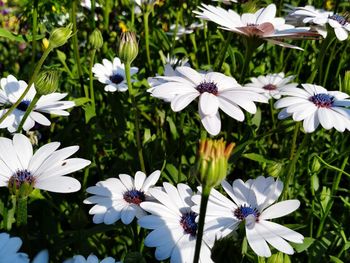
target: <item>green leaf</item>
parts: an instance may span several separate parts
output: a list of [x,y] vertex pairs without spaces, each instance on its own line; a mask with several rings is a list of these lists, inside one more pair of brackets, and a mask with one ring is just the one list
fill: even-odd
[[93,105],[89,103],[90,104],[85,104],[83,107],[83,108],[85,112],[85,123],[87,124],[92,118],[96,116],[95,107]]
[[305,237],[303,242],[302,244],[292,243],[291,243],[295,250],[299,253],[300,253],[306,250],[314,243],[315,239],[310,237]]
[[254,153],[245,153],[247,154],[243,154],[242,156],[248,159],[259,162],[264,163],[269,163],[273,164],[275,162],[270,160],[269,160],[262,156],[262,155]]
[[261,118],[262,116],[260,108],[257,108],[256,114],[255,114],[251,120],[251,123],[257,127],[258,129],[260,126],[261,122]]
[[325,211],[328,204],[331,199],[331,189],[326,187],[323,187],[322,190],[320,198],[321,202],[321,205],[323,209],[323,211]]
[[75,104],[76,107],[77,105],[77,107],[85,104],[91,101],[91,99],[86,97],[79,97],[81,98],[77,98],[73,100]]
[[345,263],[343,261],[338,258],[334,256],[330,256],[330,262],[337,263]]
[[[15,35],[15,34],[11,32],[6,29],[2,28],[0,28],[0,37],[3,37],[13,41],[21,42],[28,42],[32,41],[32,36],[30,35]],[[40,40],[40,39],[44,38],[44,35],[37,35],[36,38],[36,40]]]

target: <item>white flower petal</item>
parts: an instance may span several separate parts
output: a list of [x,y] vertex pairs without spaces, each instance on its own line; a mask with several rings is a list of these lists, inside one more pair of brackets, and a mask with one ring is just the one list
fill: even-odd
[[269,207],[262,212],[259,218],[264,220],[269,219],[273,219],[281,217],[286,215],[294,211],[299,208],[300,204],[300,201],[296,200],[286,200],[275,204]]

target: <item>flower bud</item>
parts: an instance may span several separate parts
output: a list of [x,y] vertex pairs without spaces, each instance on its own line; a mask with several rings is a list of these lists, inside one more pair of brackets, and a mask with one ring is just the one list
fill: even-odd
[[55,70],[51,69],[49,70],[45,70],[39,73],[38,77],[35,81],[35,86],[37,91],[39,95],[45,95],[50,94],[56,91],[58,87],[59,78],[60,74],[58,70]]
[[317,157],[314,157],[312,161],[311,168],[311,172],[314,173],[318,173],[319,169],[320,171],[321,165]]
[[72,24],[67,25],[69,26],[64,27],[56,28],[51,32],[49,40],[49,48],[52,49],[59,47],[65,44],[72,35]]
[[234,143],[230,143],[230,144],[226,146],[226,143],[223,139],[217,140],[206,139],[200,142],[199,157],[199,180],[201,184],[210,187],[214,187],[220,184],[222,180],[226,178],[228,165],[228,160],[230,156],[235,145]]
[[350,94],[350,71],[346,71],[344,77],[343,81],[342,82],[342,91],[348,94]]
[[137,42],[135,33],[131,32],[124,32],[126,33],[122,33],[120,40],[119,51],[119,57],[123,63],[131,63],[136,57],[138,53],[138,42]]
[[269,164],[267,168],[267,172],[270,176],[275,177],[279,177],[283,172],[283,163],[279,162],[274,162],[270,164]]
[[100,30],[96,28],[92,33],[89,38],[89,41],[93,49],[100,49],[102,47],[103,43],[103,38]]

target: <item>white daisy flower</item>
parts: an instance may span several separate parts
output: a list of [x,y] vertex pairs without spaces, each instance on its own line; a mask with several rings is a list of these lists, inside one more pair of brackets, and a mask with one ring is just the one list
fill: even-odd
[[16,263],[29,263],[29,259],[27,254],[18,252],[22,244],[21,238],[17,237],[12,237],[7,233],[0,233],[0,263],[7,263],[11,262]]
[[[160,203],[152,202],[144,202],[140,204],[142,208],[151,214],[141,218],[137,221],[141,227],[154,230],[144,239],[144,244],[149,247],[156,247],[155,254],[156,259],[160,261],[169,258],[171,263],[189,262],[193,262],[195,250],[197,229],[197,224],[196,220],[197,214],[191,211],[191,207],[194,203],[191,200],[193,193],[189,186],[182,184],[178,184],[177,188],[169,183],[163,183],[164,191],[157,189],[151,189],[150,194]],[[210,249],[204,240],[202,242],[200,257],[199,262],[212,262]]]
[[241,16],[233,10],[226,10],[220,7],[216,7],[209,5],[202,4],[202,7],[199,7],[200,11],[194,11],[198,18],[214,22],[220,26],[220,28],[249,37],[256,37],[284,47],[300,49],[299,47],[287,44],[279,40],[282,38],[297,38],[303,36],[315,36],[315,33],[310,32],[308,28],[296,28],[292,25],[286,24],[284,19],[280,17],[275,17],[276,13],[276,8],[275,4],[271,4],[264,8],[260,9],[254,13],[245,13]]
[[250,113],[254,114],[257,108],[253,102],[267,102],[266,97],[255,92],[243,89],[234,78],[223,75],[225,74],[214,72],[204,73],[200,73],[189,67],[177,67],[176,70],[179,76],[167,76],[159,77],[164,83],[157,86],[150,90],[152,96],[163,99],[165,98],[171,100],[171,109],[176,112],[180,111],[190,104],[194,100],[199,96],[199,112],[203,126],[211,135],[217,135],[221,129],[221,122],[219,112],[219,108],[231,117],[239,121],[243,121],[245,117],[243,111],[239,108],[241,107]]
[[259,76],[258,78],[252,77],[251,79],[251,83],[246,84],[244,87],[264,95],[269,99],[273,98],[278,100],[281,96],[281,90],[282,92],[285,87],[294,87],[294,88],[299,84],[295,83],[289,83],[296,77],[294,76],[285,77],[285,74],[282,72],[279,73],[269,74],[265,76]]
[[320,123],[324,129],[330,129],[334,127],[337,131],[343,132],[347,129],[350,130],[350,110],[345,107],[350,107],[350,101],[349,96],[345,93],[337,91],[328,91],[324,88],[320,86],[311,84],[302,84],[303,89],[297,88],[285,88],[281,94],[288,96],[278,100],[275,104],[276,109],[284,108],[278,115],[278,119],[284,119],[292,115],[294,121],[303,121],[303,125],[305,132],[310,133],[316,130]]
[[135,217],[140,218],[146,215],[146,213],[140,206],[142,202],[152,199],[149,192],[159,179],[160,171],[158,169],[146,178],[146,176],[143,172],[139,171],[136,173],[134,178],[126,174],[120,174],[119,179],[115,178],[110,178],[104,181],[100,181],[94,186],[87,188],[87,192],[94,195],[84,200],[84,204],[96,204],[90,209],[89,214],[93,214],[93,222],[96,224],[103,223],[108,224],[112,224],[120,219],[126,225],[131,223]]
[[338,40],[343,41],[347,39],[349,34],[350,28],[350,23],[347,17],[343,16],[339,14],[335,14],[332,12],[326,11],[322,9],[317,9],[312,6],[296,7],[288,6],[291,10],[287,17],[288,20],[292,23],[296,23],[300,24],[301,20],[305,24],[311,24],[316,31],[325,38],[327,35],[327,29],[326,25],[329,24],[334,30],[336,36]]
[[85,260],[85,257],[80,255],[76,255],[71,258],[64,261],[63,263],[121,263],[120,261],[116,262],[114,258],[110,257],[108,257],[100,261],[95,255],[91,254]]
[[81,186],[78,180],[64,175],[80,170],[90,164],[91,162],[87,160],[79,158],[68,158],[78,150],[80,146],[73,146],[64,148],[57,150],[60,145],[60,142],[52,142],[40,147],[33,155],[33,149],[29,139],[25,136],[21,134],[15,134],[12,140],[4,137],[0,137],[0,187],[19,188],[22,184],[26,183],[36,188],[53,192],[66,193],[75,192],[79,190]]
[[[294,253],[292,246],[285,240],[296,243],[302,243],[304,237],[300,234],[281,225],[274,223],[268,220],[282,217],[296,210],[300,205],[299,200],[288,200],[279,202],[273,205],[282,192],[283,186],[282,182],[271,177],[266,178],[260,175],[258,178],[249,180],[244,183],[242,180],[238,179],[233,182],[232,186],[226,181],[222,181],[222,186],[232,201],[213,188],[209,198],[206,217],[205,235],[212,240],[223,237],[231,233],[232,230],[236,229],[241,222],[245,222],[245,227],[247,240],[250,246],[258,256],[267,257],[271,256],[271,252],[267,243],[268,243],[283,253],[290,254]],[[200,205],[200,194],[191,199],[197,204],[191,209],[198,213]]]
[[[30,130],[35,124],[35,122],[48,127],[51,123],[42,113],[53,114],[55,115],[68,116],[70,113],[64,110],[74,107],[75,103],[71,101],[62,101],[60,100],[67,96],[67,93],[53,93],[41,96],[34,108],[24,123],[23,128],[26,131]],[[20,97],[27,87],[27,82],[20,80],[18,81],[14,76],[10,75],[6,78],[2,78],[0,82],[1,87],[0,92],[0,105],[4,107],[4,109],[0,110],[0,116],[4,115],[10,106],[14,104]],[[0,128],[7,128],[9,132],[15,132],[17,129],[28,107],[35,96],[36,92],[34,85],[32,85],[29,91],[22,101],[12,113],[0,124]]]
[[[103,59],[103,64],[97,63],[93,66],[92,71],[94,73],[94,77],[98,79],[98,81],[107,85],[103,88],[107,92],[113,92],[117,91],[122,92],[126,91],[128,89],[127,84],[125,73],[125,66],[118,57],[115,57],[112,62],[106,59]],[[131,76],[138,72],[138,67],[131,67],[130,72]]]

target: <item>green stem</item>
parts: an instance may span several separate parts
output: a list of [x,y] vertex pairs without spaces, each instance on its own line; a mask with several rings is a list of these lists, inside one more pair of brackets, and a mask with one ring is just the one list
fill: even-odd
[[140,131],[139,124],[139,113],[137,108],[137,104],[135,98],[135,96],[131,81],[130,68],[130,63],[126,61],[125,66],[125,71],[129,94],[135,114],[135,124],[136,138],[137,144],[138,154],[141,170],[146,173],[145,165],[144,162],[143,151],[141,141]]
[[205,48],[206,52],[207,60],[208,65],[211,65],[210,52],[209,43],[208,34],[208,30],[207,23],[205,23],[205,26],[203,31],[205,43]]
[[90,96],[91,102],[93,106],[94,110],[95,108],[95,97],[94,93],[93,78],[92,68],[94,64],[94,60],[96,52],[96,51],[94,48],[91,52],[90,57],[91,58],[89,68],[89,76],[90,92]]
[[283,200],[289,199],[287,198],[291,196],[290,189],[290,187],[289,187],[294,178],[294,173],[296,164],[302,151],[307,144],[308,138],[309,138],[309,134],[305,134],[303,139],[296,152],[295,154],[297,136],[299,132],[300,126],[300,122],[298,122],[296,126],[294,131],[293,138],[292,146],[290,154],[290,160],[287,174],[286,179],[284,183],[283,196],[282,194]]
[[256,47],[254,41],[259,41],[257,40],[258,39],[245,37],[245,47],[246,45],[245,53],[244,62],[241,73],[239,83],[243,83],[243,82],[245,79],[246,74],[249,73],[249,64],[252,58],[253,54],[254,51]]
[[[325,87],[327,81],[330,68],[331,65],[336,53],[336,45],[334,45],[332,49],[332,51],[329,59],[328,60],[328,61],[325,73],[323,77],[324,77],[323,82],[323,87]],[[321,81],[322,76],[320,74],[320,79]],[[320,81],[318,82],[320,83]]]
[[37,93],[36,93],[33,99],[27,109],[17,129],[17,132],[21,132],[21,131],[26,120],[31,112],[34,108],[39,99],[40,99],[41,95],[40,95]]
[[[346,165],[347,165],[349,157],[345,157],[341,166],[341,170],[342,171],[338,172],[336,179],[333,181],[331,193],[331,197],[335,198],[334,197],[335,195],[338,190],[342,175]],[[332,201],[329,201],[322,217],[317,231],[316,238],[318,238],[322,236],[323,231],[326,220],[330,212],[334,202],[334,200],[330,200]]]
[[31,66],[34,67],[35,60],[36,54],[36,48],[37,40],[36,42],[37,26],[37,20],[38,14],[37,10],[38,4],[38,0],[34,0],[33,3],[33,8],[32,13],[33,11],[32,17],[33,15],[33,22],[32,20],[33,25],[32,34],[32,53],[31,62]]
[[214,64],[214,71],[220,71],[225,59],[226,53],[231,41],[233,37],[233,33],[232,32],[228,32],[228,35],[225,41],[223,48],[221,49],[219,54]]
[[17,221],[17,227],[25,225],[27,225],[27,197],[18,197],[17,202],[18,202],[17,209],[17,218],[16,223]]
[[145,38],[146,51],[147,61],[148,66],[150,71],[152,71],[152,67],[150,55],[149,40],[149,21],[148,23],[150,13],[149,11],[145,11],[143,15],[144,19],[143,20],[144,24]]
[[53,50],[48,48],[48,49],[45,50],[42,56],[37,64],[35,68],[32,76],[29,82],[27,87],[20,97],[19,98],[6,112],[0,119],[0,124],[5,120],[22,101],[28,92],[29,92],[30,88],[33,84],[36,79],[37,75],[39,72],[44,62],[48,55],[48,54]]
[[77,68],[78,72],[78,75],[81,88],[81,91],[84,92],[86,98],[87,96],[88,98],[88,89],[84,87],[84,81],[83,77],[82,68],[80,61],[80,57],[78,44],[77,29],[76,15],[77,5],[77,0],[74,0],[72,4],[72,10],[71,19],[73,26],[73,34],[72,38],[73,42],[73,51]]
[[110,0],[105,0],[104,13],[104,27],[105,31],[109,32],[108,31],[109,27],[109,22],[110,6]]
[[91,0],[91,17],[92,25],[92,29],[95,29],[96,25],[95,24],[95,9],[96,5],[95,0]]
[[203,232],[204,228],[205,218],[207,207],[208,202],[211,189],[211,187],[203,185],[200,208],[199,219],[198,223],[197,236],[195,249],[195,253],[193,263],[199,263],[201,245],[202,243]]

